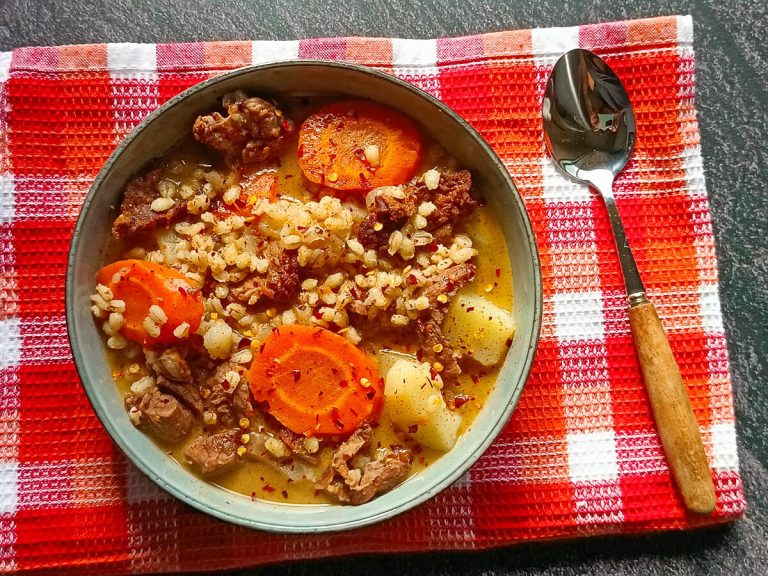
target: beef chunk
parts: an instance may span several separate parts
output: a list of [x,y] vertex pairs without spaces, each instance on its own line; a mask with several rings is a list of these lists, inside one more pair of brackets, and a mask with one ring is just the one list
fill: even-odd
[[233,386],[226,376],[231,371],[237,372],[240,366],[231,362],[225,362],[217,367],[213,374],[206,380],[205,387],[211,392],[204,402],[206,410],[216,413],[218,422],[226,426],[236,426],[241,418],[249,418],[253,413],[253,408],[250,399],[250,392],[245,378],[241,377],[238,383]]
[[153,350],[147,350],[145,353],[147,364],[158,376],[162,376],[170,381],[186,383],[191,383],[193,379],[190,369],[183,355],[179,350],[172,348],[168,348],[159,354]]
[[438,188],[432,191],[428,190],[424,182],[418,182],[416,186],[418,190],[417,194],[420,198],[424,198],[435,204],[436,209],[427,219],[428,223],[426,230],[433,233],[438,238],[446,234],[450,234],[454,225],[462,218],[468,215],[478,206],[478,202],[469,194],[472,184],[470,171],[462,170],[455,172],[445,172],[441,174]]
[[140,411],[140,426],[167,440],[177,441],[188,435],[193,425],[193,417],[190,411],[179,402],[174,396],[163,393],[157,388],[153,387],[137,395],[128,395],[125,400],[126,404],[130,407],[134,407]]
[[199,391],[192,382],[184,383],[169,380],[162,376],[157,376],[157,385],[163,390],[170,392],[179,399],[187,406],[193,410],[197,415],[202,415],[204,411],[204,403]]
[[160,353],[150,349],[145,350],[146,364],[157,375],[157,385],[163,390],[173,394],[196,413],[202,415],[204,408],[203,401],[197,388],[193,381],[192,373],[182,353],[178,349],[169,348]]
[[164,226],[168,225],[184,216],[187,212],[186,202],[178,201],[169,209],[163,212],[156,212],[151,209],[151,202],[160,196],[156,187],[161,177],[161,172],[158,168],[142,176],[136,177],[127,185],[120,208],[120,213],[114,222],[112,232],[116,238],[126,238]]
[[446,269],[431,277],[431,282],[423,291],[423,295],[427,297],[432,305],[439,305],[437,298],[439,295],[444,294],[449,297],[453,296],[462,286],[474,279],[476,272],[476,265],[471,262],[465,262]]
[[[461,372],[456,356],[449,341],[442,333],[441,325],[435,317],[420,318],[416,321],[417,333],[425,357],[431,361],[438,361],[443,365],[443,369],[440,373],[441,377],[446,384],[451,384],[456,383]],[[437,353],[435,350],[441,350]]]
[[[372,499],[376,494],[389,490],[403,481],[409,473],[413,460],[411,450],[401,449],[392,450],[386,449],[380,457],[370,462],[363,467],[361,476],[349,490],[350,503],[355,505],[364,503]],[[356,468],[353,472],[359,472]]]
[[465,284],[475,278],[476,270],[475,263],[467,262],[462,264],[455,265],[435,275],[432,279],[431,284],[424,289],[423,294],[429,299],[432,306],[428,310],[428,315],[417,320],[416,326],[419,339],[426,358],[433,362],[437,361],[444,367],[440,374],[444,382],[448,384],[456,383],[461,370],[457,358],[448,339],[443,335],[441,327],[445,314],[444,308],[436,299],[440,295],[452,296]]
[[265,275],[255,275],[250,277],[238,286],[232,289],[231,293],[233,298],[249,305],[253,305],[263,297],[281,303],[289,302],[296,297],[301,288],[300,269],[295,251],[289,251],[281,249],[275,244],[270,244],[265,253],[269,259],[271,265]]
[[380,450],[377,458],[373,460],[361,457],[360,451],[368,445],[372,434],[371,428],[365,423],[345,442],[337,450],[332,457],[331,464],[317,484],[317,488],[335,496],[341,503],[360,504],[367,502],[377,494],[392,488],[404,480],[410,470],[412,462],[412,454],[408,449]]
[[359,428],[343,443],[339,447],[333,454],[329,468],[326,472],[326,475],[330,474],[331,479],[337,474],[346,480],[349,474],[348,464],[369,442],[372,436],[372,429],[368,424],[364,424]]
[[279,433],[279,436],[282,442],[286,445],[293,455],[311,464],[317,464],[318,460],[317,456],[308,451],[305,445],[303,436],[294,433],[288,429],[282,428]]
[[275,106],[264,100],[255,97],[249,98],[242,92],[237,92],[226,95],[223,102],[227,115],[223,116],[217,112],[207,116],[199,116],[193,125],[193,135],[197,140],[222,153],[228,162],[248,164],[270,160],[277,158],[286,139],[294,130],[294,124],[288,119]]
[[242,432],[236,429],[214,434],[200,436],[184,449],[184,454],[186,461],[204,475],[214,475],[230,470],[239,464],[240,460],[237,451],[241,444],[240,439]]
[[370,206],[368,216],[360,223],[357,236],[359,241],[367,248],[379,251],[386,251],[390,234],[395,230],[401,227],[410,216],[416,213],[421,200],[416,187],[408,185],[396,187],[391,186],[383,187],[377,190]]
[[[421,202],[429,201],[436,205],[435,211],[428,217],[426,230],[438,238],[452,233],[453,226],[462,218],[472,212],[479,203],[469,195],[472,186],[471,173],[463,170],[455,172],[447,171],[441,174],[439,185],[435,190],[429,190],[423,181],[398,187],[385,187],[379,190],[373,199],[368,215],[361,223],[358,230],[358,240],[366,247],[381,251],[386,250],[390,234],[401,227],[409,217],[416,213]],[[382,229],[376,230],[377,224]]]

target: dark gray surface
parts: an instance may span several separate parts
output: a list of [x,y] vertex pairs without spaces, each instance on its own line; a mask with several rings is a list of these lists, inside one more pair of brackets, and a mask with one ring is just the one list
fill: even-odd
[[0,2],[0,51],[22,46],[114,41],[148,42],[235,39],[293,39],[316,36],[353,35],[419,37],[466,34],[540,26],[560,26],[671,14],[694,15],[698,77],[697,103],[702,135],[702,145],[720,263],[721,291],[736,397],[741,465],[750,508],[745,518],[733,525],[694,533],[599,539],[518,546],[492,552],[379,557],[292,564],[250,572],[267,575],[395,574],[399,575],[467,574],[487,576],[509,574],[587,575],[691,574],[768,575],[768,498],[763,491],[768,484],[768,313],[765,305],[768,300],[768,198],[765,181],[768,176],[768,47],[768,8],[764,0],[602,0],[586,2],[575,0],[528,0],[497,3],[486,0],[412,0],[400,3],[340,1],[327,3],[315,0],[260,3],[234,0],[203,3],[186,0],[81,1],[17,0]]

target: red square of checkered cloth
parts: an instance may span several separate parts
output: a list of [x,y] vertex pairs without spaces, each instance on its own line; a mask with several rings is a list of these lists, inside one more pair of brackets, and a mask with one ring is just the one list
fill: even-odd
[[[701,159],[694,101],[694,58],[690,17],[667,18],[567,28],[525,30],[439,40],[341,38],[279,42],[241,42],[143,45],[121,44],[20,49],[0,55],[0,564],[4,571],[52,568],[73,573],[120,573],[231,568],[294,559],[324,557],[351,553],[488,548],[526,540],[680,528],[732,520],[745,508],[738,467],[728,359],[718,296],[717,264]],[[146,115],[170,97],[207,77],[242,65],[296,57],[346,60],[380,68],[417,85],[443,100],[476,127],[501,156],[526,201],[540,248],[544,280],[544,318],[539,353],[518,408],[497,441],[462,480],[420,508],[352,535],[289,536],[260,533],[221,523],[182,505],[155,487],[117,451],[89,407],[73,366],[65,335],[64,300],[65,259],[74,222],[91,181],[117,143]],[[617,182],[616,198],[641,271],[669,335],[700,425],[719,495],[715,515],[705,519],[687,518],[674,488],[652,421],[628,326],[622,281],[606,214],[598,197],[559,176],[544,151],[539,108],[547,75],[559,54],[577,45],[598,51],[620,75],[637,109],[637,153]]]

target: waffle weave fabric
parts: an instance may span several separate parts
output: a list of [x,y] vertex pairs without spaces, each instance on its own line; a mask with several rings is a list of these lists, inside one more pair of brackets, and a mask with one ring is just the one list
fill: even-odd
[[[704,179],[694,101],[695,68],[690,17],[667,17],[569,28],[523,30],[436,40],[341,38],[278,42],[231,42],[144,45],[126,44],[24,48],[0,54],[0,570],[20,572],[48,568],[60,573],[125,573],[234,568],[281,561],[356,553],[488,548],[528,540],[685,528],[733,520],[746,508],[738,468],[729,367],[718,293],[717,262]],[[524,198],[537,236],[544,276],[544,320],[535,364],[517,409],[496,442],[463,479],[423,506],[382,524],[350,533],[298,536],[259,533],[219,522],[180,504],[141,474],[115,447],[90,408],[74,368],[65,332],[64,275],[70,236],[89,185],[118,142],[152,110],[187,87],[226,70],[254,63],[297,58],[346,60],[389,71],[440,98],[476,127],[501,156]],[[705,519],[687,517],[676,492],[654,428],[629,329],[622,279],[606,214],[599,197],[559,176],[544,150],[539,108],[549,71],[562,51],[579,46],[595,50],[619,73],[635,106],[638,133],[636,154],[616,184],[617,203],[646,285],[666,328],[692,400],[715,479],[718,501],[715,515]]]

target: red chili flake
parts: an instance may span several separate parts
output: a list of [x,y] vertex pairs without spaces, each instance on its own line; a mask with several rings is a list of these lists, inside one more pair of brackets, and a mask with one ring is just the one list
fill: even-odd
[[287,490],[282,490],[281,495],[282,493],[283,498],[287,499],[288,498],[288,494]]
[[284,179],[289,179],[293,178],[293,175],[292,174],[288,174],[284,176]]
[[324,394],[324,393],[321,389],[318,393],[318,397],[322,397]]
[[465,394],[458,394],[453,397],[453,404],[455,409],[458,409],[470,400],[469,396]]
[[406,277],[406,280],[407,284],[412,285],[413,285],[417,284],[418,280],[417,279],[414,275],[410,274]]
[[262,353],[263,353],[265,347],[265,343],[262,343],[259,348],[259,352]]
[[341,431],[344,427],[344,425],[340,418],[339,412],[337,408],[333,407],[331,411],[331,417],[334,424]]
[[366,162],[366,158],[365,156],[364,149],[360,147],[359,147],[354,150],[354,154],[356,158],[357,158],[362,162]]
[[501,269],[500,268],[496,268],[495,270],[495,274],[497,278],[500,277],[501,273]]
[[424,353],[423,349],[419,348],[416,352],[416,354],[417,360],[421,361],[423,359]]
[[275,492],[275,488],[271,486],[271,485],[267,483],[262,488],[262,489],[264,492],[271,493]]
[[371,389],[365,395],[368,400],[372,400],[375,396],[376,394],[375,390]]
[[469,312],[470,312],[474,311],[475,307],[471,306],[469,307],[467,307],[466,311]]
[[434,241],[429,244],[428,249],[429,252],[436,252],[438,248],[438,243],[435,241]]
[[300,159],[303,155],[303,144],[299,144],[297,151],[298,156]]
[[506,347],[510,347],[512,343],[512,339],[511,338],[507,338],[505,342]]
[[283,130],[287,132],[291,130],[291,126],[289,122],[288,121],[284,119],[281,123],[281,126]]
[[251,499],[252,501],[256,501],[257,499],[256,493],[255,491],[251,493]]
[[301,376],[301,371],[298,369],[292,371],[293,375],[294,382],[298,382],[300,380]]
[[432,366],[430,369],[430,375],[433,381],[434,380],[435,380],[438,374],[438,373]]
[[188,294],[186,290],[183,286],[179,286],[178,289],[178,290],[181,295],[186,297]]
[[423,465],[425,464],[426,460],[424,456],[421,456],[418,460],[419,463]]
[[221,381],[221,388],[225,391],[229,390],[230,388],[230,383],[226,379]]
[[414,425],[410,425],[408,429],[408,432],[412,434],[417,432],[418,430],[418,425],[416,424],[412,424]]
[[348,380],[344,379],[343,379],[338,382],[339,387],[343,388],[347,387],[349,383]]
[[480,377],[474,374],[470,376],[474,384],[479,384],[480,382]]
[[337,375],[339,371],[336,367],[332,367],[331,370],[334,375]]
[[315,339],[319,339],[322,335],[323,330],[318,330],[314,332],[313,331],[312,338]]

